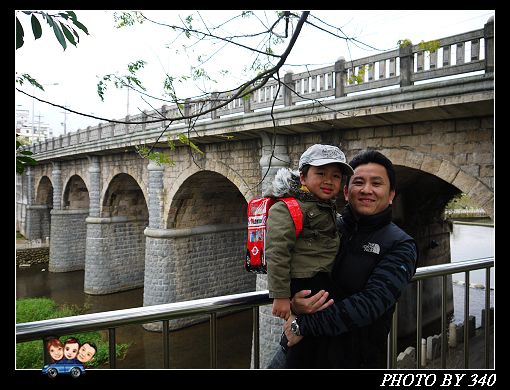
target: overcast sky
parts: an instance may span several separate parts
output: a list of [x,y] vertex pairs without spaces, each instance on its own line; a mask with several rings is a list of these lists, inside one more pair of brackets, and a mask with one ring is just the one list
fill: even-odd
[[[113,73],[122,75],[127,73],[127,63],[141,59],[148,63],[139,75],[150,94],[161,96],[163,82],[166,71],[175,76],[187,74],[199,55],[209,55],[221,48],[222,44],[209,41],[203,42],[184,55],[182,48],[183,40],[174,41],[176,33],[166,28],[148,23],[129,28],[116,29],[112,11],[100,11],[83,10],[75,12],[79,20],[87,27],[90,35],[80,34],[80,41],[76,47],[69,45],[64,52],[49,26],[41,21],[43,32],[41,39],[34,40],[30,25],[30,18],[23,14],[18,16],[25,31],[25,44],[15,52],[15,69],[17,74],[28,73],[46,87],[44,92],[40,92],[25,84],[21,89],[58,104],[65,105],[75,110],[111,119],[122,119],[127,114],[128,106],[130,115],[134,115],[145,109],[150,110],[150,106],[131,92],[128,97],[126,90],[116,90],[112,85],[106,92],[104,103],[97,95],[97,83],[102,76]],[[371,46],[384,51],[396,48],[397,41],[406,38],[415,43],[437,39],[482,28],[491,15],[495,14],[494,10],[381,10],[375,11],[359,10],[311,11],[310,22],[320,24],[312,15],[333,26],[341,28],[344,33]],[[311,27],[305,26],[283,70],[292,69],[296,73],[306,70],[291,64],[309,64],[311,69],[331,65],[342,55],[348,60],[356,59],[378,53],[378,51],[362,49]],[[218,82],[213,88],[223,90],[235,87],[245,80],[241,69],[253,60],[253,53],[237,48],[220,51],[203,66]],[[65,118],[68,132],[99,124],[98,120],[71,114],[64,115],[63,110],[41,103],[15,92],[16,108],[34,109],[36,124],[40,114],[41,122],[50,124],[56,136],[63,133],[63,123]],[[193,28],[203,29],[202,18],[209,27],[227,19],[240,11],[200,11],[200,16],[194,11],[175,11],[143,11],[147,16],[156,21],[181,25],[179,18],[183,19],[194,12]],[[245,33],[250,27],[252,31],[260,31],[261,23],[255,18],[251,17],[228,29],[228,33]],[[199,92],[196,88],[177,84],[179,98],[193,96]],[[264,12],[268,15],[273,11],[256,11],[262,22],[266,22]],[[227,69],[232,73],[222,79],[218,71]],[[157,107],[161,107],[162,102],[150,101]]]

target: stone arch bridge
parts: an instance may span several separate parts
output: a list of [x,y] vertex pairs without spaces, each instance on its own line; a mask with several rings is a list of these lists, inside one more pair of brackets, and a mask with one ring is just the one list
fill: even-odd
[[[17,227],[29,240],[50,237],[50,272],[85,271],[84,292],[91,294],[106,294],[143,286],[145,306],[249,291],[266,288],[266,277],[249,274],[242,267],[245,250],[247,200],[259,195],[280,167],[296,167],[301,153],[314,142],[338,144],[350,160],[360,149],[375,148],[386,154],[396,164],[398,193],[394,203],[395,220],[417,239],[420,247],[420,266],[450,262],[449,225],[443,218],[445,204],[456,194],[465,192],[493,217],[494,104],[493,21],[489,20],[483,28],[440,40],[441,48],[435,53],[424,52],[416,45],[353,61],[338,60],[334,65],[305,73],[285,75],[282,86],[269,82],[247,100],[237,99],[227,106],[199,117],[189,138],[204,152],[200,154],[183,145],[170,152],[166,140],[187,132],[188,122],[177,119],[177,107],[163,106],[160,111],[170,119],[162,124],[100,124],[31,146],[39,163],[17,178]],[[279,335],[280,321],[261,309],[262,363],[269,358]],[[142,144],[153,145],[162,130],[172,119],[169,129],[156,145],[156,150],[170,155],[176,164],[160,166],[140,157],[133,148]],[[433,297],[424,303],[424,323],[430,310],[441,305],[432,285],[427,288]],[[363,84],[348,84],[349,77],[364,67],[368,69]],[[415,315],[411,296],[400,310],[400,316]],[[200,103],[189,101],[185,106],[185,113],[198,112]],[[139,122],[155,113],[144,112],[138,116],[125,118],[130,122]],[[220,102],[224,96],[216,94],[212,97]]]

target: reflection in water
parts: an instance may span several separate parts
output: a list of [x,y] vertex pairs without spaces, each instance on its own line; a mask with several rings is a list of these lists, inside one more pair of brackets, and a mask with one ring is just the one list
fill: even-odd
[[[457,262],[494,256],[494,228],[487,226],[466,225],[454,223],[452,232],[450,236],[451,256],[452,262]],[[462,323],[464,320],[464,292],[465,273],[452,274],[454,298],[454,319],[455,323]],[[485,306],[485,288],[469,288],[469,295],[470,302],[469,309],[469,314],[475,317],[476,327],[481,326],[481,311]],[[469,272],[470,286],[484,287],[486,283],[486,270],[475,270]],[[490,270],[490,306],[494,307],[495,281],[495,266]],[[487,222],[487,220],[481,222]]]
[[[91,295],[83,293],[84,271],[76,271],[61,273],[48,272],[46,264],[38,264],[26,269],[17,269],[16,282],[16,297],[48,297],[60,304],[74,304],[88,307],[87,313],[101,312],[143,306],[143,288],[105,295]],[[217,318],[217,368],[250,368],[252,328],[252,311],[250,309]],[[118,328],[116,332],[117,343],[131,343],[126,358],[117,362],[117,368],[163,368],[162,337],[161,332],[149,332],[140,325],[131,325]],[[209,368],[209,323],[207,322],[170,332],[170,368]]]
[[[454,223],[452,232],[450,236],[451,256],[452,262],[456,262],[474,259],[484,258],[494,256],[494,228],[486,226],[465,225]],[[470,272],[470,284],[481,285],[485,286],[485,270],[476,270]],[[464,273],[453,275],[453,281],[465,281]],[[491,288],[495,288],[494,268],[492,267],[490,280]]]

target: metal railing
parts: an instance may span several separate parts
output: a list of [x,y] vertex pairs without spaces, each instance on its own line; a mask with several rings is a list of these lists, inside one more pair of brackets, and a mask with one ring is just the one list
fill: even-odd
[[[42,339],[45,352],[44,343],[45,338],[82,331],[108,330],[110,368],[116,368],[116,328],[122,326],[162,321],[162,335],[164,367],[169,369],[169,320],[201,314],[208,314],[210,326],[210,368],[217,368],[217,345],[216,322],[218,313],[231,310],[253,308],[253,335],[254,367],[259,369],[259,306],[272,303],[266,290],[187,301],[118,310],[16,324],[16,343]],[[446,367],[446,279],[448,275],[465,271],[466,283],[464,324],[468,324],[469,310],[469,274],[470,270],[486,269],[485,324],[489,324],[490,290],[490,268],[494,266],[494,258],[480,259],[418,268],[411,282],[417,281],[417,341],[416,366],[421,369],[421,355],[420,351],[422,322],[421,318],[422,280],[438,276],[442,276],[441,359],[442,368]],[[396,368],[397,336],[397,306],[394,315],[388,343],[388,368]],[[468,325],[464,329],[464,366],[468,369],[469,359]],[[489,368],[489,326],[485,326],[485,367]]]

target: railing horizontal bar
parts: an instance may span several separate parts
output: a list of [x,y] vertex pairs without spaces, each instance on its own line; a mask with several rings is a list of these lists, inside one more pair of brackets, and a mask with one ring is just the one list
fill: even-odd
[[42,338],[50,335],[72,333],[80,331],[89,331],[132,324],[159,321],[166,319],[175,319],[192,315],[204,314],[226,310],[249,308],[259,305],[263,305],[271,303],[268,290],[258,291],[187,301],[156,305],[117,310],[46,320],[16,324],[16,338],[17,342],[29,341]]
[[[175,319],[188,316],[237,309],[251,308],[258,305],[270,304],[271,300],[267,290],[257,291],[195,300],[140,307],[96,313],[16,324],[16,342],[22,342],[34,340],[57,334],[63,334],[81,331],[90,331],[139,323],[146,323],[168,319]],[[460,262],[423,267],[418,268],[415,275],[411,281],[442,275],[495,266],[493,257]]]
[[490,267],[494,266],[494,257],[487,257],[487,258],[472,260],[455,262],[453,263],[430,266],[421,267],[417,269],[415,274],[411,280],[414,281],[431,277],[457,273],[472,270]]

